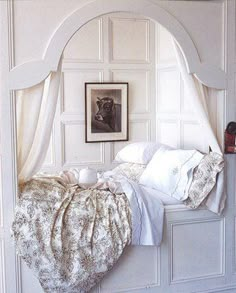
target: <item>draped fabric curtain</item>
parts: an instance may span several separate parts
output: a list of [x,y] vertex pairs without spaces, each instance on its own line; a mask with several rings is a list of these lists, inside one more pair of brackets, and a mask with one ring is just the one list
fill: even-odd
[[17,101],[17,155],[18,177],[19,182],[23,182],[27,180],[39,171],[46,156],[50,140],[56,108],[59,90],[61,73],[61,61],[60,61],[57,72],[53,72],[42,82],[30,88],[20,91]]
[[[202,128],[202,132],[205,136],[205,140],[208,141],[209,145],[214,153],[216,152],[222,155],[222,152],[218,142],[215,134],[211,126],[207,105],[208,93],[208,88],[201,83],[193,74],[189,74],[187,70],[186,64],[182,53],[177,43],[173,39],[174,48],[176,55],[179,68],[183,80],[191,103],[196,114],[198,121]],[[205,204],[212,211],[216,213],[220,214],[224,208],[225,201],[226,197],[224,190],[224,168],[219,174],[217,179],[217,183],[215,187],[210,194]]]

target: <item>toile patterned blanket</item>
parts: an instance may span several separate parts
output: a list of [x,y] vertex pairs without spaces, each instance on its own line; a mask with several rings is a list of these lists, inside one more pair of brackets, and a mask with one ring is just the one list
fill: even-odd
[[[145,168],[127,165],[118,167],[108,174],[108,178],[104,177],[102,181],[92,188],[85,190],[81,188],[67,176],[73,176],[71,172],[64,173],[60,176],[53,176],[39,175],[20,186],[20,195],[16,206],[15,217],[12,227],[13,235],[18,253],[37,276],[45,292],[72,293],[87,292],[102,279],[118,260],[126,246],[130,244],[137,245],[160,245],[162,238],[163,227],[164,207],[162,203],[156,196],[145,194],[137,179]],[[207,198],[217,180],[217,175],[223,168],[223,157],[215,153],[210,153],[204,157],[194,172],[193,180],[188,191],[188,198],[183,203],[192,209],[198,208]]]
[[60,293],[64,292],[71,293],[87,292],[104,277],[120,257],[125,247],[131,243],[132,232],[131,223],[131,212],[129,202],[124,193],[113,193],[107,189],[93,189],[83,190],[77,185],[66,185],[58,178],[39,177],[28,181],[20,187],[20,195],[17,203],[14,222],[12,227],[13,235],[18,253],[37,276],[44,291],[52,293]]

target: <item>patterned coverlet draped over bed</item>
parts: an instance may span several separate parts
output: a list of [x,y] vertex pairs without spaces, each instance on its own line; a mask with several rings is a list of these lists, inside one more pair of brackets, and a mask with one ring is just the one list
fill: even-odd
[[131,241],[131,212],[128,200],[124,193],[115,194],[107,190],[100,190],[96,189],[82,190],[76,185],[65,185],[60,180],[44,178],[36,178],[25,183],[21,188],[12,229],[18,253],[37,276],[45,292],[65,292],[69,293],[88,292],[113,266],[121,255],[124,249]]

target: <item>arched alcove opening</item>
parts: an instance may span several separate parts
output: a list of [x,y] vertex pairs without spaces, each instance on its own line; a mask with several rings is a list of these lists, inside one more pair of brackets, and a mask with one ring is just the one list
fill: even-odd
[[52,138],[44,167],[44,170],[52,172],[73,167],[83,167],[89,165],[98,169],[110,168],[116,154],[127,142],[114,142],[90,144],[85,144],[85,91],[84,86],[85,82],[129,82],[129,143],[137,141],[159,141],[178,148],[196,148],[207,152],[208,148],[201,133],[201,128],[190,104],[181,78],[174,51],[171,34],[162,26],[149,18],[129,13],[113,13],[98,17],[88,22],[79,30],[73,36],[64,48],[61,89]]
[[[157,4],[146,0],[139,0],[134,3],[130,0],[126,1],[117,1],[99,0],[90,3],[79,9],[66,18],[55,32],[49,41],[48,46],[42,59],[26,63],[15,67],[10,73],[10,89],[18,89],[27,88],[39,83],[47,77],[50,73],[56,71],[63,51],[66,45],[76,32],[82,28],[88,23],[97,17],[102,17],[114,12],[122,12],[140,15],[159,23],[167,29],[175,39],[180,46],[188,72],[193,74],[202,82],[210,87],[221,89],[226,87],[226,74],[220,69],[205,63],[201,63],[197,50],[190,36],[180,22],[164,9]],[[105,163],[104,155],[106,146],[102,145],[100,151],[99,165]],[[172,119],[171,121],[178,121],[178,131],[184,133],[189,133],[189,130],[184,130],[184,128],[178,120]],[[65,154],[62,152],[62,158],[61,162],[66,166],[65,161]],[[185,143],[180,138],[177,146],[181,146]],[[147,123],[146,128],[150,134],[150,127]],[[176,123],[171,126],[173,130],[176,129]],[[165,119],[169,124],[168,129],[171,124],[169,119]],[[62,150],[65,149],[62,138]],[[191,129],[195,124],[189,123]],[[112,158],[111,153],[109,158]]]
[[[138,19],[143,17],[147,21],[161,24],[171,35],[179,45],[187,71],[187,73],[193,73],[202,83],[215,88],[220,89],[226,86],[225,82],[226,74],[220,69],[205,63],[201,63],[197,50],[190,36],[180,22],[164,9],[153,3],[148,1],[142,0],[137,1],[133,7],[133,1],[116,1],[98,0],[87,5],[77,10],[64,20],[55,32],[49,42],[42,60],[34,61],[23,64],[16,67],[10,72],[10,88],[15,89],[28,88],[43,81],[52,72],[56,72],[63,52],[67,44],[69,44],[74,35],[81,32],[89,23],[98,18],[102,19],[108,17],[112,13],[130,13]],[[156,85],[152,86],[157,82],[154,77],[152,84],[146,91],[152,92],[153,102],[145,101],[146,105],[146,109],[131,113],[130,117],[132,125],[140,123],[137,129],[137,134],[146,133],[146,138],[137,140],[157,140],[158,136],[162,136],[161,141],[177,147],[196,147],[206,152],[207,148],[199,137],[202,137],[197,120],[192,113],[186,113],[184,98],[184,88],[178,70],[175,71],[176,76],[171,80],[177,80],[178,98],[174,108],[169,111],[164,104],[174,106],[173,98],[169,104],[168,99],[161,98],[158,102],[160,107],[156,107]],[[106,148],[105,144],[101,142],[96,158],[92,159],[88,157],[85,161],[84,157],[86,152],[87,144],[85,150],[81,152],[83,156],[79,158],[76,154],[71,157],[71,153],[66,145],[67,137],[71,137],[72,140],[76,138],[75,130],[70,133],[71,129],[79,122],[80,126],[80,130],[84,129],[84,121],[82,117],[85,113],[78,111],[75,113],[62,110],[60,116],[60,122],[57,133],[61,134],[60,140],[61,146],[58,151],[60,154],[60,169],[78,165],[110,166],[116,152],[113,147]],[[108,55],[107,60],[112,64],[126,64],[130,63],[134,65],[139,64],[150,64],[150,51],[148,47],[150,45],[147,41],[149,29],[145,23],[148,34],[144,38],[144,56],[136,56],[133,60],[132,56],[139,48],[138,44],[135,48],[131,49],[130,57],[123,56],[125,45],[120,46],[116,44],[112,52],[107,52]],[[118,80],[110,77],[103,78],[99,77],[96,81],[103,81]],[[57,156],[51,152],[50,165],[55,167],[53,160]],[[167,83],[166,86],[157,86],[158,90],[161,88],[166,90],[171,88]],[[95,57],[95,63],[101,63],[102,59],[98,55],[98,61]],[[94,154],[94,147],[90,147],[89,155]],[[33,147],[38,149],[38,158],[43,157],[40,153],[39,149],[36,145]],[[210,128],[210,136],[215,140],[214,134]],[[109,35],[111,28],[108,24],[107,31],[107,35]],[[170,134],[169,141],[165,139],[167,133]],[[120,32],[123,34],[126,29],[124,26]],[[78,131],[79,134],[84,136],[84,131]],[[61,90],[64,94],[65,87],[62,85]],[[154,73],[156,77],[156,64],[153,63],[155,68]],[[47,143],[49,139],[49,134],[47,131]],[[148,80],[148,72],[144,79]],[[158,92],[157,99],[161,97]],[[63,96],[62,106],[65,100]],[[74,145],[80,145],[76,141]],[[127,45],[130,40],[126,39]],[[31,150],[32,156],[35,151]],[[41,121],[44,119],[41,114]],[[82,40],[79,44],[84,44]],[[86,59],[81,63],[86,63]],[[144,131],[139,130],[143,127]],[[43,135],[38,134],[39,138]],[[107,47],[114,44],[108,44]],[[108,160],[105,154],[108,154]],[[132,40],[133,36],[129,38]]]
[[[29,84],[33,85],[33,84],[37,83],[37,81],[41,80],[52,70],[56,70],[56,65],[57,63],[54,63],[55,67],[53,67],[53,63],[48,62],[45,59],[47,55],[48,49],[43,57],[43,61],[34,62],[20,66],[19,67],[14,69],[10,75],[11,77],[11,88],[14,89],[23,88],[29,86]],[[225,86],[225,74],[217,69],[207,65],[207,66],[202,65],[203,64],[198,65],[204,70],[200,72],[204,72],[208,82],[205,81],[206,84],[217,87],[218,88],[224,88]],[[59,121],[58,122],[59,129],[64,127],[65,129],[67,126],[72,128],[75,127],[78,121],[77,117],[75,117],[73,113],[66,113],[70,115],[70,117],[71,121],[67,120],[68,123],[66,124]],[[162,131],[166,132],[169,128],[172,124],[174,130],[175,130],[175,123],[172,122],[176,120],[171,115],[168,117],[161,116],[164,112],[160,113],[160,117],[163,118],[165,125],[165,129]],[[181,132],[182,131],[186,133],[186,136],[190,131],[191,133],[191,127],[195,127],[196,125],[190,121],[186,121],[187,123],[185,124],[186,128],[185,129],[181,128]],[[100,159],[101,157],[101,162],[105,161],[103,156],[103,152],[107,152],[108,156],[110,156],[110,154],[107,148],[106,149],[106,144],[105,144],[100,147],[101,152],[98,152],[101,154]],[[52,160],[55,154],[52,149],[52,151],[49,155],[49,163],[48,168],[54,168],[53,164],[56,162]],[[63,154],[63,149],[66,145],[62,143],[61,149],[60,149],[62,156],[61,160],[64,165],[65,162],[65,151]],[[176,136],[176,131],[168,131],[168,132],[173,138],[175,134]],[[69,135],[72,140],[78,132],[75,128],[74,131],[75,135]],[[63,114],[65,119],[66,118],[65,115],[59,111],[58,113],[63,119]],[[80,129],[84,129],[84,125],[80,123],[82,121],[79,121],[78,126],[79,124],[82,128]],[[53,49],[53,42],[50,42],[49,47]],[[56,45],[52,51],[53,52],[57,52],[57,48]],[[26,75],[28,74],[24,75],[22,74],[29,72],[32,76]],[[206,251],[211,251],[211,245],[209,245],[209,249],[206,249]],[[54,134],[57,135],[57,130],[54,129]],[[162,255],[162,259],[166,259],[168,260],[168,256],[165,258]],[[151,253],[150,259],[153,259],[153,255]],[[55,55],[55,58],[56,58],[61,55],[59,54],[60,55]],[[162,105],[162,109],[165,108],[165,105]],[[132,6],[130,6],[130,11],[132,11]],[[142,121],[146,118],[142,117],[141,121]],[[205,226],[203,226],[203,231],[205,231]],[[67,109],[70,108],[69,104],[68,106],[67,104]],[[137,127],[137,128],[139,132],[140,127]],[[52,59],[52,62],[56,60],[56,59]],[[150,266],[151,270],[154,266]],[[65,45],[64,43],[62,51],[63,50]],[[148,132],[148,125],[147,127],[147,134]],[[131,3],[128,0],[127,3]],[[149,1],[144,3],[149,3],[150,5]],[[192,71],[196,73],[198,71]],[[66,136],[65,133],[64,131],[64,136]],[[104,15],[103,13],[99,15]],[[210,70],[205,70],[208,68]],[[185,222],[186,224],[186,218],[185,220],[184,224]],[[126,267],[128,267],[126,262]],[[155,263],[156,263],[156,259],[155,258]],[[214,264],[211,266],[214,267]],[[184,107],[187,105],[183,105]],[[66,121],[66,119],[63,120],[64,121]],[[156,264],[155,265],[154,269],[156,266]],[[86,62],[83,63],[86,64]],[[66,165],[65,168],[67,168]],[[217,235],[217,233],[214,234]],[[215,251],[218,252],[218,250]],[[195,257],[192,258],[195,259]],[[55,42],[54,45],[56,44]],[[57,61],[58,62],[59,58]],[[200,213],[202,212],[201,210]],[[185,216],[184,214],[183,217]]]
[[99,16],[114,12],[126,12],[135,13],[150,18],[164,26],[174,37],[178,44],[180,45],[189,73],[194,73],[200,81],[210,87],[221,89],[226,88],[226,74],[220,69],[215,67],[210,64],[203,63],[202,64],[196,48],[188,33],[179,21],[164,9],[157,4],[147,0],[139,0],[134,2],[130,0],[113,1],[105,0],[99,0],[90,3],[79,9],[73,13],[63,21],[50,40],[42,60],[38,60],[26,63],[13,68],[10,74],[10,85],[11,89],[15,89],[26,88],[38,83],[45,78],[52,71],[56,70],[62,53],[66,45],[73,35],[84,25],[91,20]]

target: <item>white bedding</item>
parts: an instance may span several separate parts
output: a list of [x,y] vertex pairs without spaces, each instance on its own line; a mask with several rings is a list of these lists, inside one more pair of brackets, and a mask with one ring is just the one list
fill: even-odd
[[157,196],[153,196],[149,193],[137,183],[119,175],[117,178],[114,176],[110,177],[106,175],[98,181],[101,183],[101,188],[104,188],[104,182],[112,192],[124,192],[129,200],[132,212],[132,245],[160,245],[162,239],[163,227],[164,211],[164,207],[162,202]]
[[174,198],[152,188],[140,185],[146,196],[157,198],[161,201],[164,206],[171,205],[175,205],[182,204],[182,202]]
[[132,214],[132,245],[160,245],[162,239],[163,227],[164,211],[164,207],[161,200],[157,197],[149,196],[140,186],[140,185],[134,182],[126,180],[122,185],[124,191],[129,200],[131,206]]

